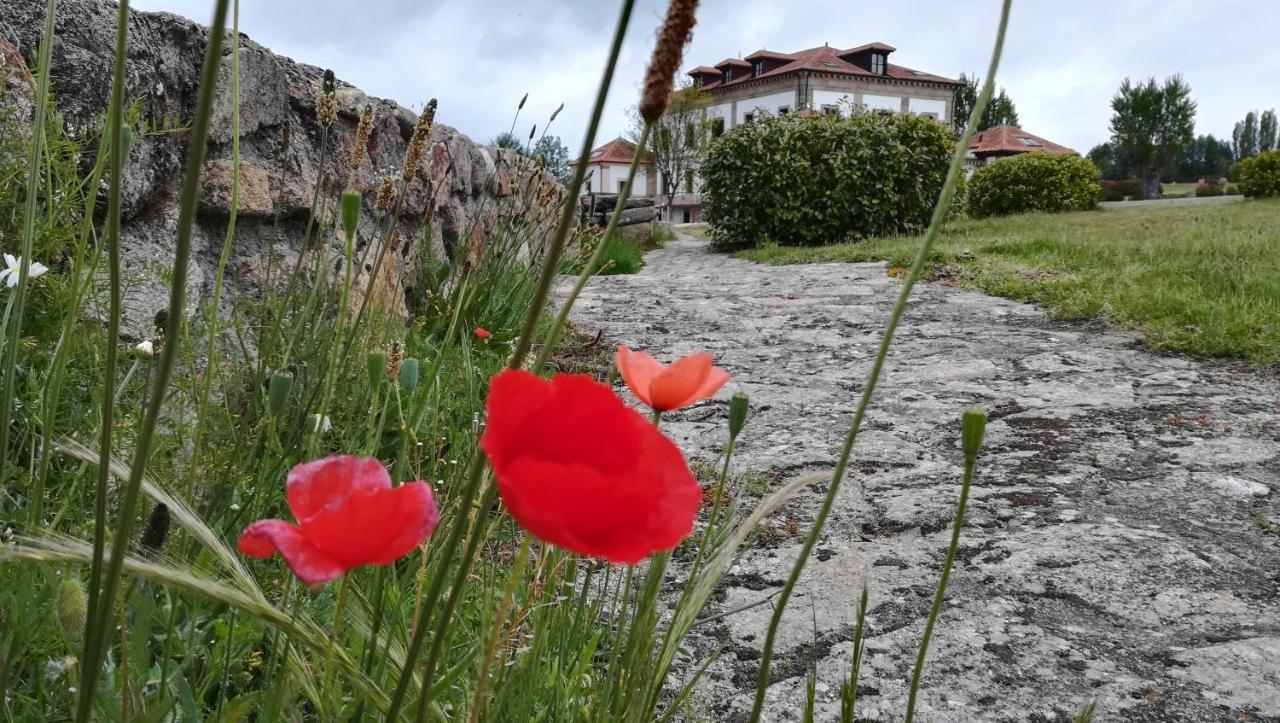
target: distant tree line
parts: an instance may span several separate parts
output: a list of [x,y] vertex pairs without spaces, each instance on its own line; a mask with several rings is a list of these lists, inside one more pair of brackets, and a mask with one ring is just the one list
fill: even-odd
[[1138,179],[1149,197],[1154,194],[1161,179],[1193,182],[1202,179],[1234,178],[1236,165],[1241,161],[1278,147],[1278,127],[1276,111],[1250,112],[1235,126],[1231,139],[1217,137],[1212,134],[1194,135],[1196,105],[1190,96],[1190,88],[1180,76],[1172,76],[1162,84],[1153,79],[1136,84],[1126,78],[1112,101],[1111,139],[1093,147],[1087,154],[1105,180]]

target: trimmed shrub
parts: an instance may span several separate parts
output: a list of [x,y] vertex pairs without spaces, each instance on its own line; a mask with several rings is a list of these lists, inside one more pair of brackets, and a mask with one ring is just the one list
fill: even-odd
[[927,118],[905,115],[882,116],[857,112],[849,118],[821,115],[772,117],[737,126],[714,143],[701,167],[704,215],[709,224],[713,246],[723,249],[749,247],[768,241],[791,247],[837,243],[863,237],[915,233],[927,226],[946,174],[956,141],[950,127]]
[[1265,152],[1240,162],[1238,183],[1239,189],[1244,196],[1251,198],[1262,198],[1280,195],[1280,150]]
[[1224,187],[1216,183],[1207,182],[1198,184],[1195,191],[1195,197],[1199,198],[1206,197],[1216,197],[1224,195]]
[[1241,195],[1240,187],[1236,184],[1228,184],[1224,191],[1225,195],[1232,196]]
[[1113,202],[1129,200],[1145,200],[1144,192],[1140,181],[1133,179],[1127,180],[1104,180],[1100,182],[1102,191],[1101,196],[1101,201]]
[[970,180],[968,212],[975,218],[1006,215],[1036,211],[1055,212],[1086,210],[1095,207],[1099,197],[1100,173],[1091,161],[1074,155],[1031,152],[996,161],[978,170]]

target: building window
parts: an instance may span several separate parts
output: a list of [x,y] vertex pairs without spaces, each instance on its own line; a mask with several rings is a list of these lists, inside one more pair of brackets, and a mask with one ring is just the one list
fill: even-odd
[[879,53],[873,53],[871,56],[871,69],[873,74],[878,75],[884,75],[886,70],[886,55]]
[[691,123],[685,126],[685,134],[684,143],[686,148],[695,148],[697,145],[697,136],[694,124]]
[[725,122],[724,118],[718,117],[712,120],[711,128],[713,137],[717,138],[723,135],[725,130]]
[[725,84],[729,83],[732,77],[731,73],[731,69],[725,69],[722,73],[721,83]]
[[747,112],[744,116],[744,122],[749,123],[753,122],[755,118],[755,112]]
[[778,109],[778,115],[783,116],[789,114],[790,110],[789,106],[780,106]]
[[626,185],[626,180],[618,180],[618,192],[619,194],[623,193],[624,189]]
[[923,112],[916,114],[921,117],[930,119],[934,120],[938,120],[938,114],[931,112]]
[[837,105],[832,105],[829,104],[821,106],[821,114],[828,116],[839,116],[840,114],[839,109]]
[[894,115],[894,110],[881,108],[874,111],[877,116],[890,116]]
[[685,193],[694,193],[694,177],[695,175],[693,170],[686,171],[685,184]]
[[756,60],[753,64],[753,77],[759,77],[764,74],[765,70],[765,64],[764,60]]

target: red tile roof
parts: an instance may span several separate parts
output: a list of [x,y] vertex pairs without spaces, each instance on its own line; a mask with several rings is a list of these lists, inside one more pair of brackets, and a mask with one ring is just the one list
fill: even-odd
[[[631,164],[636,148],[635,144],[621,137],[618,137],[598,148],[593,150],[588,160],[588,164],[607,163],[618,163]],[[570,164],[577,164],[576,159]]]
[[[757,78],[771,78],[801,71],[897,80],[926,82],[958,86],[958,81],[948,78],[887,63],[885,75],[879,76],[866,69],[849,62],[842,57],[857,53],[878,50],[886,53],[893,52],[893,47],[880,43],[872,43],[847,50],[823,46],[792,53],[778,53],[771,51],[758,51],[746,57],[751,58],[762,57],[772,59],[790,61],[782,63],[762,74]],[[707,90],[736,85],[756,79],[748,74],[725,83],[718,81],[704,83],[702,87]],[[730,58],[716,65],[717,69],[727,66],[751,66],[746,61]],[[699,66],[688,74],[694,76],[708,74],[712,71],[704,66]]]
[[975,155],[980,156],[1021,153],[1035,151],[1044,151],[1052,153],[1078,154],[1075,150],[1052,142],[1011,125],[1000,125],[985,130],[977,134],[971,144],[971,149]]

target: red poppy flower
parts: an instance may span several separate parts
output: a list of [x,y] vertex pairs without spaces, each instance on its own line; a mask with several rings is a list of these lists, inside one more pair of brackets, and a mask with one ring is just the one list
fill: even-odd
[[669,411],[682,408],[697,401],[712,397],[731,378],[727,371],[712,365],[713,357],[704,351],[681,358],[669,366],[664,365],[646,353],[633,351],[623,344],[616,353],[616,365],[628,387],[636,397],[656,411]]
[[584,375],[557,375],[549,382],[524,371],[506,370],[492,379],[487,405],[487,428],[479,444],[493,464],[500,493],[515,520],[537,538],[581,554],[632,565],[655,551],[672,549],[692,531],[702,492],[678,448],[644,417],[621,401],[610,388]]
[[423,482],[406,483],[393,488],[385,467],[377,459],[348,456],[333,456],[295,466],[286,479],[287,500],[298,525],[275,519],[260,520],[247,527],[237,543],[241,553],[262,560],[278,551],[299,578],[312,585],[330,582],[356,566],[389,564],[414,549],[430,535],[438,522],[438,512],[430,486]]
[[487,330],[482,327],[476,327],[474,331],[475,336],[480,339],[487,339],[491,337],[491,333]]

